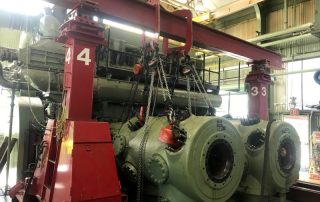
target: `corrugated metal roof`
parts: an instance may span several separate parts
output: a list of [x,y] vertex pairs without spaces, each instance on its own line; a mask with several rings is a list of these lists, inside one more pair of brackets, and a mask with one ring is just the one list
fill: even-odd
[[188,0],[168,0],[174,3],[174,1],[176,1],[185,4],[192,7],[195,8],[196,11],[214,11],[214,10],[226,5],[227,5],[236,1],[238,0],[199,0],[189,1],[190,2],[192,2],[188,5]]

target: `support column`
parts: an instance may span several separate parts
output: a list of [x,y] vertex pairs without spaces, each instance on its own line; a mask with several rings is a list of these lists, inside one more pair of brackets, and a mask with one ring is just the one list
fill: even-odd
[[86,16],[76,16],[75,18],[65,23],[60,29],[61,33],[58,40],[66,45],[66,52],[64,74],[64,88],[65,94],[63,103],[67,110],[67,119],[74,120],[90,120],[92,112],[93,88],[93,84],[95,60],[95,50],[97,45],[104,42],[103,34],[104,28],[95,23]]
[[89,1],[80,3],[71,14],[72,19],[63,24],[60,29],[60,35],[58,40],[66,45],[66,52],[64,78],[64,90],[65,92],[63,105],[66,107],[67,118],[62,135],[60,150],[55,161],[55,171],[52,177],[51,185],[50,194],[45,195],[46,201],[58,202],[62,201],[115,202],[121,202],[121,197],[120,186],[115,163],[114,154],[108,122],[97,122],[91,119],[92,114],[93,84],[95,61],[95,51],[98,44],[104,43],[104,29],[103,25],[93,21],[93,15],[99,13],[98,6]]
[[[68,20],[61,26],[58,41],[64,43],[66,48],[66,52],[64,74],[64,95],[63,106],[65,110],[66,119],[61,122],[57,122],[49,119],[45,132],[42,144],[43,149],[41,157],[38,162],[33,175],[25,186],[23,181],[13,188],[12,196],[17,196],[19,201],[25,201],[29,198],[32,199],[36,198],[41,201],[53,202],[72,201],[101,202],[121,202],[121,196],[120,186],[114,156],[114,152],[108,123],[104,122],[98,122],[91,119],[92,114],[93,82],[95,62],[95,50],[97,45],[104,42],[104,30],[103,26],[92,20],[94,14],[99,13],[97,5],[91,2],[81,1],[72,11]],[[19,193],[25,193],[23,197],[18,198]],[[24,192],[17,191],[24,187],[26,187]]]
[[249,100],[249,117],[258,117],[263,120],[268,120],[269,111],[268,108],[268,89],[269,85],[271,82],[271,77],[267,71],[267,62],[265,61],[259,61],[255,62],[251,65],[252,69],[250,73],[246,76],[245,82],[248,86]]

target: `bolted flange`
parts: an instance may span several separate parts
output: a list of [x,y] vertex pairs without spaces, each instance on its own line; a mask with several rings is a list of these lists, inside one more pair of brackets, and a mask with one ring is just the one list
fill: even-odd
[[147,166],[148,178],[154,183],[159,185],[164,183],[167,181],[169,174],[169,172],[167,164],[165,160],[158,154],[154,154],[148,161]]

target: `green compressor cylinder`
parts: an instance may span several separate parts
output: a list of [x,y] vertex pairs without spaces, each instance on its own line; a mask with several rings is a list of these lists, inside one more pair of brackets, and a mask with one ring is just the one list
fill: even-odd
[[288,123],[281,121],[270,122],[262,121],[260,123],[247,126],[242,125],[238,122],[232,122],[238,129],[245,147],[246,160],[246,164],[243,178],[238,189],[243,195],[244,201],[260,201],[264,198],[273,197],[277,192],[281,195],[285,194],[293,183],[298,179],[300,167],[300,139],[294,127]]
[[[238,188],[243,173],[245,160],[244,149],[238,130],[226,119],[220,117],[198,116],[191,116],[180,122],[178,130],[183,131],[185,138],[179,144],[175,145],[171,142],[179,139],[175,133],[170,138],[170,126],[166,117],[150,117],[147,130],[143,127],[135,131],[129,129],[127,124],[111,124],[111,131],[113,135],[113,142],[119,169],[126,176],[126,180],[137,183],[140,169],[144,179],[143,193],[145,197],[145,201],[169,201],[173,202],[210,201],[223,202],[229,199]],[[141,142],[144,146],[144,152],[141,152]],[[131,120],[130,123],[134,122],[136,120]]]

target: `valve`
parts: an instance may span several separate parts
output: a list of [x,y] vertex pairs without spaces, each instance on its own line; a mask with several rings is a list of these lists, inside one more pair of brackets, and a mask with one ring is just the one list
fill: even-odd
[[163,128],[161,128],[160,133],[159,140],[167,145],[166,149],[173,152],[178,151],[181,149],[187,139],[187,133],[184,129],[180,129],[178,126],[169,124],[169,125]]
[[133,68],[133,70],[132,70],[134,75],[140,75],[141,74],[143,70],[143,66],[142,65],[138,63],[139,64],[135,64]]

